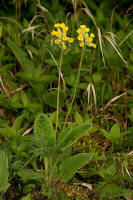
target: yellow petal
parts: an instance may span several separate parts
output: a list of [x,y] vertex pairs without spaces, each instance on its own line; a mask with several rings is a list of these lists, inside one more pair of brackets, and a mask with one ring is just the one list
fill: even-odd
[[93,40],[93,38],[89,37],[87,38],[87,42],[92,42]]
[[79,44],[82,48],[84,46],[84,42],[80,42],[80,44]]
[[60,32],[56,31],[55,35],[58,37],[60,36]]
[[81,28],[77,29],[77,33],[79,33],[79,34],[83,31],[80,29]]
[[62,45],[62,49],[66,50],[64,49],[66,49],[66,45]]
[[90,37],[94,38],[96,36],[92,33],[91,32]]
[[87,27],[84,25],[80,25],[81,30],[82,29],[85,29]]
[[96,48],[96,44],[93,44],[93,48]]
[[67,36],[63,36],[62,39],[62,40],[66,41],[67,40]]
[[68,31],[68,27],[66,26],[62,27],[62,28],[65,32]]
[[62,22],[60,25],[61,28],[64,28],[65,26],[64,22],[63,24]]
[[57,39],[56,41],[55,39],[55,43],[58,44],[60,43],[60,40]]
[[81,35],[79,35],[77,39],[80,41],[82,41],[83,40],[83,36]]
[[53,30],[51,33],[52,37],[53,36],[55,35],[55,31]]
[[60,24],[58,23],[54,25],[54,27],[59,28],[60,26]]
[[87,33],[91,30],[89,28],[85,28],[85,32]]
[[69,38],[68,41],[69,43],[73,43],[74,39],[73,38]]

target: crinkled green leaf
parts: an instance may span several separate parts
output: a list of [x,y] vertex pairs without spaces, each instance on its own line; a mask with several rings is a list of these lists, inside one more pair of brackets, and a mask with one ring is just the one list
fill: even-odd
[[6,152],[1,151],[0,154],[0,193],[3,189],[4,190],[8,188],[10,184],[8,184],[8,174],[9,176],[8,167],[8,159],[5,153]]
[[36,119],[34,125],[34,133],[37,134],[43,134],[46,141],[47,141],[48,145],[53,146],[57,145],[56,144],[56,135],[53,128],[51,121],[45,114],[40,114]]
[[71,179],[76,172],[90,161],[92,157],[92,154],[88,153],[82,153],[77,155],[71,156],[69,157],[64,160],[62,164],[61,163],[59,170],[60,168],[60,175],[64,175],[63,178],[65,182],[66,182]]
[[69,146],[70,146],[75,142],[82,136],[88,133],[89,133],[90,129],[91,131],[92,124],[88,123],[86,124],[84,124],[79,126],[75,128],[70,129],[72,130],[66,129],[69,131],[65,131],[65,129],[62,136],[60,136],[60,138],[57,143],[57,148],[61,148],[64,149],[68,147]]

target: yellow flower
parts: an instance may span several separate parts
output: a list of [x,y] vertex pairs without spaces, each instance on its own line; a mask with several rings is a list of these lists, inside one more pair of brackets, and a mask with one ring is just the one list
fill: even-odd
[[82,47],[84,47],[84,42],[80,42],[79,46],[80,45]]
[[62,28],[65,32],[68,31],[68,27],[66,26],[62,27]]
[[59,31],[55,31],[55,34],[58,38],[60,36],[60,32]]
[[63,24],[62,22],[60,25],[61,28],[64,28],[65,26],[64,22]]
[[67,36],[63,36],[62,39],[62,40],[66,41],[68,39]]
[[51,33],[52,36],[55,36],[56,32],[54,29]]
[[73,38],[69,38],[68,41],[69,43],[73,43],[74,39]]
[[92,33],[91,32],[90,37],[94,38],[96,36]]
[[78,40],[81,41],[83,40],[83,36],[81,34],[78,36]]
[[92,43],[93,39],[95,36],[93,33],[88,34],[88,33],[90,30],[91,29],[85,26],[87,25],[80,25],[80,28],[77,29],[77,33],[79,34],[77,37],[77,38],[79,41],[79,45],[82,47],[87,46],[91,47],[96,48],[96,44],[94,44]]
[[57,44],[61,43],[60,42],[60,40],[56,39],[55,42]]
[[89,28],[85,28],[85,32],[87,33],[91,30]]
[[63,44],[62,47],[62,49],[66,50],[64,49],[66,49],[66,45]]
[[93,38],[89,37],[87,38],[87,42],[92,42],[93,40]]
[[77,29],[77,33],[79,33],[79,34],[83,31],[80,29],[81,28]]
[[85,29],[87,27],[84,25],[80,25],[81,30],[82,29]]
[[58,23],[53,26],[57,29],[56,30],[52,30],[51,34],[52,36],[56,36],[55,40],[55,44],[60,44],[60,47],[65,50],[66,48],[67,50],[67,45],[68,43],[72,43],[74,39],[69,37],[67,37],[67,33],[66,33],[69,28],[63,23],[59,24],[60,23]]
[[58,23],[54,25],[54,27],[59,28],[60,26],[60,24]]
[[93,44],[93,48],[96,48],[96,44]]

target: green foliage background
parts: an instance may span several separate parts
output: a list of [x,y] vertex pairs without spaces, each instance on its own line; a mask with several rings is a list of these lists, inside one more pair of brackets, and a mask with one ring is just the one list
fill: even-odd
[[[131,0],[100,1],[96,0],[29,0],[1,0],[0,5],[0,158],[2,165],[0,165],[0,176],[3,182],[4,188],[0,189],[0,199],[7,199],[11,197],[20,199],[24,196],[29,195],[24,198],[31,199],[30,192],[35,199],[45,198],[62,199],[118,199],[132,197],[132,192],[133,186],[132,181],[133,175],[132,158],[133,136],[133,90],[132,86],[133,76],[133,27],[132,23],[133,13],[133,4]],[[72,157],[77,158],[76,156],[84,155],[93,154],[91,161],[85,167],[78,171],[74,177],[68,182],[59,184],[55,176],[50,187],[44,184],[44,176],[47,166],[45,156],[52,155],[55,151],[56,138],[58,150],[62,148],[58,153],[64,152],[62,159],[66,158],[71,161]],[[59,104],[59,120],[57,132],[52,139],[56,122],[58,77],[58,70],[57,66],[60,61],[60,48],[54,44],[53,40],[50,34],[53,29],[54,23],[60,23],[65,22],[69,28],[68,35],[74,38],[74,43],[63,53],[62,66],[62,74]],[[63,126],[71,101],[81,56],[81,49],[78,44],[76,31],[80,24],[85,24],[96,35],[95,39],[97,46],[96,50],[86,49],[82,64],[82,68],[76,92],[76,97],[66,124],[68,128],[63,131]],[[37,135],[33,133],[33,125],[39,115],[45,113],[52,123],[51,127],[51,131],[42,128],[37,131]],[[93,190],[87,189],[87,195],[85,192],[85,188],[82,184],[76,188],[74,183],[91,184]],[[93,125],[88,135],[84,135],[83,128],[88,130],[88,123]],[[67,159],[65,164],[60,167],[67,172]],[[55,166],[49,169],[56,175],[57,170]],[[48,144],[54,145],[54,148],[47,149]],[[5,177],[2,177],[2,170],[5,170]],[[40,192],[37,198],[36,190]],[[66,194],[65,187],[69,187]],[[4,168],[4,163],[6,163],[7,168]],[[90,87],[90,93],[86,89]],[[54,154],[53,158],[54,162],[56,157]],[[40,132],[45,134],[40,136]],[[33,176],[35,180],[30,180]],[[80,195],[84,192],[84,197]],[[67,158],[68,155],[72,156]]]

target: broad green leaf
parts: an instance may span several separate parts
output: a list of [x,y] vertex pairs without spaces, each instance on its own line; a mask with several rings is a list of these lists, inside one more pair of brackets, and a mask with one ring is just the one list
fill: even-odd
[[99,83],[101,81],[102,77],[102,75],[101,74],[96,72],[96,73],[93,74],[93,79],[94,83]]
[[117,123],[113,125],[110,131],[110,133],[109,133],[106,131],[102,129],[102,132],[105,137],[110,140],[110,142],[114,143],[118,143],[121,136],[120,132],[120,128],[119,123],[118,125]]
[[23,181],[32,180],[39,180],[43,179],[43,177],[41,173],[36,172],[26,169],[23,169],[19,170],[17,174],[20,176]]
[[117,123],[113,125],[110,131],[111,137],[115,139],[113,140],[118,140],[120,137],[120,127],[118,123]]
[[[92,124],[88,123],[89,124],[84,124],[79,126],[75,128],[72,128],[70,131],[68,128],[68,133],[67,131],[65,135],[64,133],[61,137],[60,135],[61,138],[58,140],[57,144],[57,148],[61,148],[64,149],[68,147],[69,146],[70,146],[75,142],[82,136],[88,133],[89,133],[90,129],[91,131]],[[64,132],[65,134],[65,131]]]
[[20,115],[22,116],[17,117],[13,124],[13,127],[11,127],[17,131],[20,129],[22,122],[24,118],[24,115]]
[[66,148],[62,153],[60,150],[61,149],[56,149],[56,151],[57,155],[56,153],[57,159],[57,164],[56,162],[57,167],[60,166],[60,165],[64,160],[65,159],[70,156],[71,156],[72,147],[70,147]]
[[113,163],[110,165],[109,166],[106,170],[106,174],[110,175],[109,176],[115,173],[116,169],[116,165]]
[[4,136],[2,137],[5,137],[6,141],[10,136],[14,135],[14,131],[16,131],[12,128],[10,127],[6,127],[4,128],[0,128],[0,134]]
[[[57,93],[48,93],[48,92],[43,95],[43,100],[45,104],[55,108],[57,107]],[[59,99],[60,97],[59,102],[60,106],[63,106],[64,99],[64,95],[60,90],[60,94]]]
[[31,200],[31,195],[29,193],[28,195],[22,198],[21,200]]
[[83,124],[83,120],[80,114],[76,111],[75,118],[75,123],[79,125]]
[[30,79],[32,79],[32,72],[33,72],[35,68],[33,63],[27,58],[27,56],[24,51],[17,46],[16,43],[15,44],[12,40],[8,39],[7,41],[8,45],[9,46],[16,57],[22,68],[25,73],[27,74]]
[[30,45],[27,46],[27,47],[33,54],[38,55],[39,55],[39,53],[38,49]]
[[14,108],[24,108],[23,104],[22,104],[18,102],[13,102],[15,103],[11,102],[11,107]]
[[56,111],[52,113],[49,113],[50,121],[51,119],[52,124],[56,124],[56,121],[57,111]]
[[8,120],[4,120],[0,119],[0,127],[5,128],[3,127],[8,127],[9,121]]
[[42,105],[37,103],[30,103],[28,106],[28,110],[29,110],[34,113],[37,112],[41,112],[42,110]]
[[61,163],[59,170],[60,168],[60,175],[64,175],[64,181],[66,182],[71,179],[76,172],[90,161],[92,157],[92,154],[88,153],[82,153],[77,155],[76,155],[66,158],[62,164]]
[[22,72],[17,72],[15,75],[15,76],[23,79],[24,80],[28,80],[29,78],[29,77],[26,73],[21,71]]
[[35,68],[33,72],[33,78],[35,81],[39,81],[40,78],[43,72],[43,70],[41,66],[39,66]]
[[79,83],[77,87],[77,88],[81,89],[86,90],[87,86],[88,88],[88,83]]
[[25,92],[21,91],[20,93],[20,97],[21,101],[26,109],[27,105],[28,107],[28,98]]
[[128,116],[131,122],[133,122],[133,108],[130,109],[130,114],[128,114]]
[[45,114],[40,114],[36,119],[34,125],[34,133],[37,134],[43,134],[45,139],[48,143],[48,145],[53,146],[57,145],[56,144],[56,135],[53,128],[51,121]]
[[[50,59],[46,59],[45,62],[47,64],[51,66],[57,67],[57,65],[53,59],[51,57]],[[59,59],[60,58],[56,59],[57,63],[59,63]]]
[[3,185],[0,184],[0,192],[5,191],[7,190],[10,185],[8,182],[7,184]]
[[10,184],[8,184],[8,174],[9,176],[8,167],[8,159],[5,153],[6,152],[1,151],[0,154],[0,193],[3,189],[4,190],[8,188]]
[[57,139],[57,145],[58,143],[59,145],[60,141],[64,140],[65,137],[72,131],[72,127],[68,127],[64,129],[60,132],[60,133]]
[[99,22],[101,22],[104,18],[104,13],[102,9],[97,9],[96,12],[97,17]]
[[56,76],[52,75],[42,75],[39,80],[40,82],[44,82],[47,83],[57,81],[58,79]]
[[33,191],[34,188],[35,190],[36,186],[37,185],[30,183],[28,184],[26,184],[23,188],[23,193],[27,194]]
[[[56,108],[57,106],[57,94],[55,93],[48,93],[48,92],[44,94],[43,97],[43,101],[45,104],[50,106],[51,107]],[[61,101],[61,98],[60,99]]]
[[66,84],[71,85],[69,86],[74,86],[75,84],[76,77],[74,73],[72,73],[66,76],[65,77]]
[[32,82],[32,87],[34,91],[37,95],[38,96],[42,95],[40,94],[44,92],[45,84],[41,82],[34,82],[33,84]]

